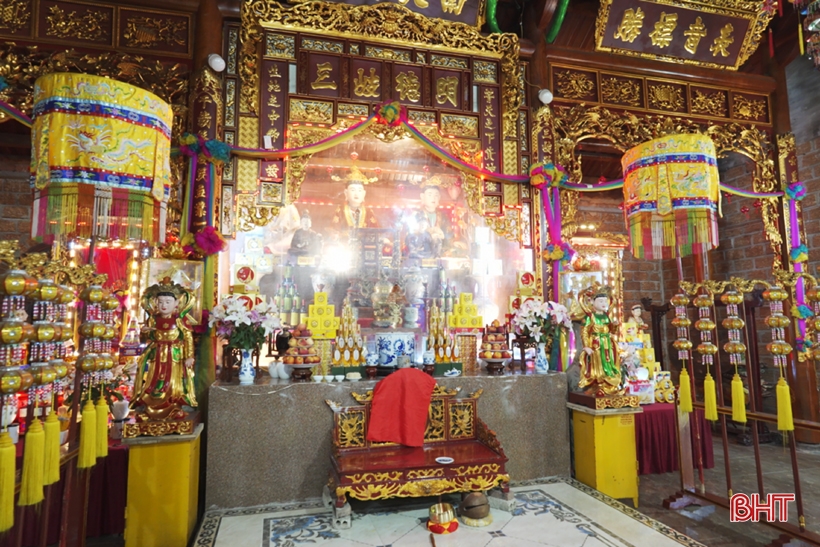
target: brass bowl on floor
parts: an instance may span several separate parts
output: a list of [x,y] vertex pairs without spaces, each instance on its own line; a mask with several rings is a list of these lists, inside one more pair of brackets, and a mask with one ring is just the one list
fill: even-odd
[[430,521],[437,524],[447,524],[455,519],[455,513],[451,504],[447,503],[438,503],[430,507],[429,512]]

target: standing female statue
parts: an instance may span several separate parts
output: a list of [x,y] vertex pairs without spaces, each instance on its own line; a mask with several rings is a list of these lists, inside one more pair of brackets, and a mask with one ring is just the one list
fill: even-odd
[[143,330],[143,336],[149,340],[141,359],[135,383],[135,394],[133,405],[141,415],[151,420],[181,419],[187,416],[188,411],[196,407],[194,379],[194,349],[192,326],[196,324],[189,315],[195,303],[193,293],[167,278],[148,288],[143,297],[143,308],[151,315],[147,325]]
[[583,291],[579,296],[578,301],[586,316],[581,331],[581,337],[583,348],[580,359],[581,371],[579,387],[592,396],[622,395],[624,390],[622,386],[622,378],[617,340],[618,320],[609,316],[610,300],[608,287],[593,286]]

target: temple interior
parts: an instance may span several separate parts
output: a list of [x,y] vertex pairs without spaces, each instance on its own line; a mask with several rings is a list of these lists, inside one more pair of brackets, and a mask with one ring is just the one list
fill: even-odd
[[820,111],[820,0],[177,0],[0,0],[0,547],[127,547],[468,546],[820,546],[820,286],[815,245],[820,239]]

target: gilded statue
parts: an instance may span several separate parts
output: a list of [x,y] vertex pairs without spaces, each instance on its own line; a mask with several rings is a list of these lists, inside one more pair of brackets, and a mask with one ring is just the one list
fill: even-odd
[[167,420],[184,419],[197,405],[194,380],[194,348],[192,328],[196,323],[189,314],[196,303],[192,292],[166,277],[160,282],[149,287],[143,296],[142,305],[151,318],[141,332],[149,342],[141,358],[135,381],[135,396],[132,404],[137,410],[137,416],[142,420]]
[[581,373],[579,387],[593,396],[614,396],[623,394],[622,378],[617,339],[619,324],[617,318],[610,318],[610,292],[608,287],[601,287],[596,284],[582,291],[577,300],[585,315],[581,328],[582,352],[580,357]]

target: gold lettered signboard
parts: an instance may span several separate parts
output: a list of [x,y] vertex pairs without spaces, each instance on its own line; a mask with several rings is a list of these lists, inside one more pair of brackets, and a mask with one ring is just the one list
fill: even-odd
[[[455,22],[459,22],[480,27],[484,22],[484,16],[485,0],[328,0],[350,5],[373,5],[381,3],[395,3],[405,6],[411,10],[431,18],[439,18]],[[305,0],[296,0],[291,3],[298,3]]]
[[677,0],[673,2],[620,0],[602,0],[596,25],[596,50],[672,62],[691,64],[705,67],[737,70],[757,49],[761,36],[775,12],[765,1],[735,0]]

